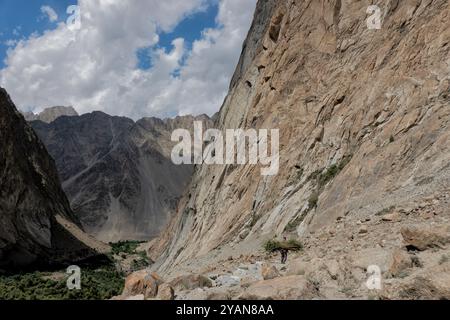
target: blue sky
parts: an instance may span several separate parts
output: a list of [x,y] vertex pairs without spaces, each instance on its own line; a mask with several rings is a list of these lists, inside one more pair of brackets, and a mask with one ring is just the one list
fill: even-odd
[[9,40],[15,40],[27,38],[34,32],[38,32],[41,33],[46,30],[52,29],[56,27],[56,23],[51,22],[47,19],[45,17],[41,11],[41,7],[45,5],[49,5],[56,11],[60,18],[59,20],[65,20],[67,16],[65,12],[67,7],[73,4],[76,4],[76,1],[64,0],[48,0],[44,1],[38,0],[0,0],[0,67],[4,67],[4,59],[6,56],[7,45],[4,43]]
[[[216,26],[216,18],[218,11],[218,7],[217,2],[211,0],[211,4],[203,11],[199,12],[187,17],[176,26],[175,29],[170,32],[161,32],[158,46],[167,49],[171,47],[174,39],[181,37],[185,39],[186,43],[187,49],[191,49],[193,42],[201,37],[201,32],[207,28],[212,28]],[[138,67],[142,69],[148,69],[152,66],[151,59],[151,55],[149,52],[149,48],[142,48],[137,54],[139,59],[139,63]]]
[[[229,83],[241,53],[243,41],[249,30],[257,0],[77,0],[0,0],[0,86],[7,90],[20,110],[39,112],[47,107],[65,105],[74,107],[80,114],[97,110],[116,115],[126,116],[136,119],[147,116],[168,117],[179,115],[205,113],[211,115],[218,111],[227,93]],[[79,4],[81,15],[80,28],[73,29],[67,22],[67,7]]]
[[[70,5],[76,5],[78,1],[70,0],[0,0],[0,69],[5,66],[4,60],[5,60],[8,48],[6,42],[9,40],[18,40],[28,38],[31,34],[36,33],[42,34],[45,30],[51,30],[56,28],[58,22],[66,21],[68,17],[66,10]],[[158,47],[170,49],[172,41],[177,38],[181,37],[185,39],[187,48],[191,48],[193,42],[201,37],[201,32],[207,28],[212,28],[216,26],[216,18],[218,11],[218,5],[217,1],[211,0],[205,10],[188,16],[184,19],[170,32],[159,31],[160,41]],[[142,69],[149,69],[152,65],[149,48],[143,48],[136,53],[139,59],[138,67]],[[41,10],[42,6],[49,6],[58,14],[58,20],[51,23]]]

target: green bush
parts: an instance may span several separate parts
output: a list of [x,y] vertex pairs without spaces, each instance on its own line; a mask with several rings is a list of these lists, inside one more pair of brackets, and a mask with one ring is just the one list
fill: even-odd
[[302,222],[304,220],[306,213],[304,213],[289,222],[285,228],[284,232],[291,232],[295,231]]
[[318,192],[313,192],[309,198],[308,201],[308,207],[310,211],[318,206],[319,194]]
[[336,177],[347,165],[352,159],[352,155],[347,155],[342,158],[340,162],[331,166],[326,169],[321,170],[317,170],[310,174],[307,180],[309,181],[316,180],[316,186],[315,191],[311,195],[308,201],[309,211],[317,207],[320,194],[322,193],[326,185]]
[[143,242],[137,241],[120,241],[116,243],[109,243],[111,247],[111,253],[115,255],[118,255],[122,253],[129,254],[136,254],[136,251],[137,247]]

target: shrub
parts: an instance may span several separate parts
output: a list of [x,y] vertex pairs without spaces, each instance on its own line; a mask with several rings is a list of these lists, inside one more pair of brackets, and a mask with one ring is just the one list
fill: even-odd
[[285,228],[284,232],[291,232],[295,231],[302,222],[304,219],[307,212],[304,213],[290,221]]
[[319,194],[318,192],[313,192],[310,197],[308,201],[308,207],[310,211],[318,206]]

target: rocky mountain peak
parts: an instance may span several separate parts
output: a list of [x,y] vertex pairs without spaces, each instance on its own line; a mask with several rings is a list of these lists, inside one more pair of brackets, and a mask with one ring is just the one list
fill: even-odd
[[26,120],[29,121],[34,121],[38,120],[46,123],[50,123],[63,116],[77,116],[78,114],[76,110],[71,106],[66,107],[64,106],[54,106],[56,107],[52,107],[44,109],[43,111],[38,114],[34,114],[33,112],[24,112],[23,114]]

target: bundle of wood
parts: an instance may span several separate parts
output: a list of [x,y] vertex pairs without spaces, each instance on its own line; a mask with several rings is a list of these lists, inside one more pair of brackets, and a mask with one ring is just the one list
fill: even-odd
[[269,252],[272,252],[280,250],[299,251],[302,249],[302,245],[299,241],[295,240],[284,241],[270,240],[265,245],[265,250]]

